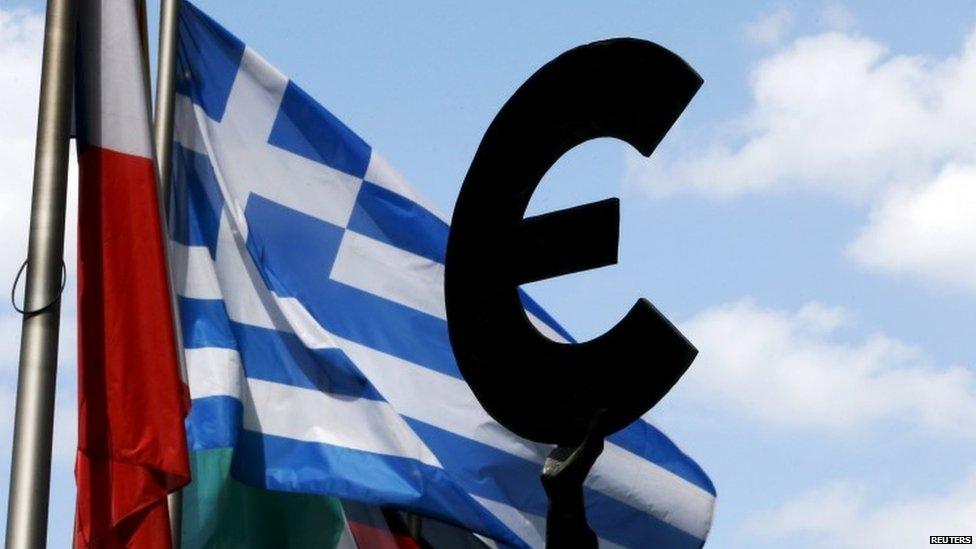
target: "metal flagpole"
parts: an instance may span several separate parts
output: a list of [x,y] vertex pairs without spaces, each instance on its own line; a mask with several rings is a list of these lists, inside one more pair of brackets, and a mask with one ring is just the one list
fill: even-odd
[[[154,142],[159,173],[160,192],[163,199],[168,199],[170,189],[171,157],[174,120],[176,65],[178,42],[178,22],[181,0],[161,0],[157,79],[154,133]],[[168,200],[163,203],[165,208],[168,204]]]
[[[170,189],[172,143],[174,122],[176,63],[178,40],[178,22],[181,0],[161,0],[155,110],[154,116],[153,137],[158,180],[159,201],[164,214],[168,212]],[[169,494],[168,501],[172,541],[175,548],[179,548],[181,544],[182,510],[182,491],[177,491]],[[176,296],[172,284],[173,277],[169,276],[171,305],[174,315],[179,360],[184,379],[186,379],[186,372]],[[164,215],[162,221],[165,229],[168,217]],[[164,238],[168,231],[163,230]]]
[[11,549],[32,549],[46,547],[51,454],[62,276],[68,159],[72,99],[76,13],[75,0],[49,0],[47,4],[34,170],[24,308],[6,534],[6,548]]

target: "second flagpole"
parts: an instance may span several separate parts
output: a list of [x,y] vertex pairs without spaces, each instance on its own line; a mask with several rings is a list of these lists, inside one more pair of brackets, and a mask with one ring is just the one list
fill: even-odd
[[[171,179],[171,162],[174,120],[176,69],[180,0],[161,0],[160,9],[159,38],[155,106],[153,121],[153,142],[157,169],[159,200],[162,210],[163,234],[165,239],[169,233],[166,228]],[[182,491],[176,491],[169,495],[168,502],[172,542],[175,549],[181,547],[182,525]],[[175,330],[182,377],[186,381],[186,372],[181,331],[179,325],[179,311],[175,293],[172,285],[173,277],[170,276],[170,290],[171,306],[174,312],[174,321],[177,325]]]

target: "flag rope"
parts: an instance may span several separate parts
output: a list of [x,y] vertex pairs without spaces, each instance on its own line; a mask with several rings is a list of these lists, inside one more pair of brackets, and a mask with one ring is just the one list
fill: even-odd
[[67,275],[66,270],[66,266],[62,258],[61,266],[62,274],[60,288],[58,292],[46,305],[30,310],[26,309],[26,303],[24,309],[17,305],[15,297],[18,284],[23,273],[28,264],[28,260],[24,260],[16,275],[11,288],[11,304],[15,311],[24,316],[28,316],[42,313],[60,301],[66,286]]

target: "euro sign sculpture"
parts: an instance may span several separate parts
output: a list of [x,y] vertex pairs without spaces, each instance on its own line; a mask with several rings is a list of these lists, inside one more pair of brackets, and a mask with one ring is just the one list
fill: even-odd
[[446,309],[451,344],[461,373],[484,408],[495,420],[522,437],[556,446],[543,468],[542,481],[548,496],[547,545],[551,547],[596,547],[596,537],[586,524],[582,483],[603,448],[603,439],[639,418],[668,392],[693,361],[698,351],[647,299],[640,299],[618,324],[592,341],[576,344],[554,342],[535,329],[524,310],[518,291],[519,285],[616,263],[619,232],[619,200],[610,199],[525,219],[530,198],[545,173],[567,151],[588,140],[607,136],[623,140],[649,157],[702,84],[702,79],[677,55],[649,41],[625,38],[592,43],[567,51],[537,71],[510,98],[487,129],[463,183],[453,215],[445,264]]

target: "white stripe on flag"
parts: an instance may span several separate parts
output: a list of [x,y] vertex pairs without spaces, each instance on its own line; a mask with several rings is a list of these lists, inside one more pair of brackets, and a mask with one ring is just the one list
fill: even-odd
[[191,398],[195,399],[216,396],[229,396],[241,400],[241,382],[243,375],[240,356],[236,350],[220,348],[194,348],[185,350],[188,380]]
[[309,442],[321,443],[374,453],[416,459],[428,465],[442,467],[434,455],[387,402],[339,396],[319,391],[248,378],[245,400],[243,422],[244,428],[251,431]]
[[79,55],[87,65],[86,78],[78,79],[85,87],[81,94],[85,113],[97,113],[97,116],[88,116],[85,136],[89,144],[106,149],[145,158],[152,158],[145,80],[135,75],[143,74],[143,61],[138,47],[131,46],[141,42],[137,25],[136,3],[130,1],[114,0],[88,0],[78,9],[79,23]]
[[339,347],[333,335],[324,330],[304,307],[300,303],[296,298],[283,297],[273,294],[276,303],[279,308],[280,312],[287,321],[291,329],[299,338],[304,346],[310,349],[329,349]]
[[180,94],[175,94],[174,117],[174,140],[178,142],[183,147],[200,154],[207,155],[206,145],[196,121],[196,117],[195,106],[190,98]]
[[170,261],[174,287],[177,294],[183,297],[199,299],[222,299],[220,286],[217,280],[213,262],[209,250],[206,246],[186,246],[170,239]]
[[446,318],[443,289],[444,266],[438,263],[347,229],[344,234],[329,278],[440,318]]
[[545,519],[539,516],[523,512],[509,505],[472,494],[472,498],[495,516],[530,547],[542,547],[546,544],[544,538],[545,532]]
[[637,508],[646,510],[659,519],[676,527],[700,539],[705,539],[710,527],[712,511],[714,507],[714,496],[691,483],[652,462],[646,460],[612,443],[606,442],[603,454],[599,457],[586,481],[587,486]]
[[[348,340],[337,338],[341,347],[367,378],[371,380],[381,395],[402,414],[469,439],[478,441],[513,455],[537,462],[548,453],[550,447],[518,437],[490,418],[476,400],[469,386],[464,381]],[[430,399],[427,395],[437,395],[437,399]],[[417,388],[422,388],[423,394],[419,394]]]
[[272,318],[272,311],[276,311],[276,305],[249,253],[239,235],[235,235],[226,208],[222,214],[219,224],[215,266],[216,275],[224,294],[224,302],[229,318],[234,321],[254,326],[282,331],[290,332],[291,328],[283,318]]

